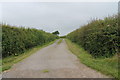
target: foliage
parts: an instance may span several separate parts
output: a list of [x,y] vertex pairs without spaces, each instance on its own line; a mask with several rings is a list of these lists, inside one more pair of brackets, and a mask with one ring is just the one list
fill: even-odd
[[86,25],[74,31],[67,35],[67,39],[68,38],[72,41],[80,45],[91,54],[95,57],[110,57],[114,55],[116,53],[118,53],[118,47],[120,47],[120,42],[119,44],[120,38],[120,34],[117,33],[120,32],[118,28],[119,28],[117,23],[118,19],[117,16],[112,16],[114,17],[107,17],[103,20],[94,20]]
[[109,58],[95,58],[93,57],[86,51],[80,46],[77,44],[71,42],[70,40],[66,39],[67,44],[70,51],[77,56],[80,60],[80,62],[81,62],[89,67],[90,67],[98,71],[102,72],[102,73],[107,75],[111,77],[111,76],[118,79],[115,80],[120,80],[119,76],[120,76],[118,73],[119,72],[118,68],[119,70],[118,60],[119,60],[117,55],[114,56]]
[[58,35],[59,35],[59,31],[56,31],[51,34]]
[[49,45],[53,44],[56,40],[46,43],[43,45],[42,46],[40,45],[37,46],[24,52],[24,53],[17,56],[12,55],[4,58],[5,59],[0,60],[0,63],[2,63],[2,67],[0,67],[0,72],[3,71],[10,69],[12,66],[20,61],[33,54],[34,53],[35,53],[39,50]]
[[60,36],[60,38],[66,38],[66,36]]
[[21,27],[21,28],[14,27],[9,25],[2,24],[2,56],[5,57],[12,55],[15,55],[16,56],[20,54],[25,52],[26,50],[34,47],[40,45],[42,45],[48,42],[55,40],[55,39],[59,37],[50,33],[45,32],[41,30],[27,28],[27,29]]

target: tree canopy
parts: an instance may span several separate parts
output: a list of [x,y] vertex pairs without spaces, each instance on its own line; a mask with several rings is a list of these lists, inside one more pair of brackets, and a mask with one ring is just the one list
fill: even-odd
[[59,35],[59,31],[56,31],[51,34],[58,35]]

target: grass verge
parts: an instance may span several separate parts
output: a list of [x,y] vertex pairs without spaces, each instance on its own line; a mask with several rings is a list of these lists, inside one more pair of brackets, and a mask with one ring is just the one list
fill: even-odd
[[86,51],[78,45],[74,43],[67,39],[66,38],[66,42],[70,51],[77,56],[80,60],[80,62],[81,62],[89,67],[90,67],[98,71],[100,71],[100,72],[109,76],[111,76],[115,78],[120,80],[118,77],[118,60],[117,56],[115,56],[111,58],[94,58],[89,54],[88,53],[87,51]]
[[61,43],[63,39],[61,39],[56,43],[59,44]]
[[[32,54],[45,47],[54,43],[56,40],[45,44],[41,46],[42,45],[38,46],[37,46],[29,50],[24,53],[17,56],[10,56],[3,59],[2,60],[2,67],[0,67],[0,70],[3,71],[10,69],[14,64],[24,59]],[[2,69],[1,70],[1,68],[2,68]]]

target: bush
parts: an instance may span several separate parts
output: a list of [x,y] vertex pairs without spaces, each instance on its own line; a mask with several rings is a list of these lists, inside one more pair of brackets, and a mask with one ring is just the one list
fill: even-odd
[[9,25],[2,24],[2,57],[6,57],[12,55],[18,55],[24,52],[28,49],[29,49],[38,45],[42,45],[48,42],[55,40],[55,39],[59,37],[50,33],[45,32],[41,30],[27,28],[27,29],[21,27],[21,28],[14,27]]
[[80,45],[91,54],[95,57],[110,57],[114,55],[116,53],[118,53],[118,47],[120,47],[120,43],[117,41],[120,41],[120,34],[118,34],[119,31],[117,30],[120,30],[117,23],[118,19],[117,16],[112,16],[114,17],[108,17],[103,20],[94,20],[86,25],[74,31],[67,35],[67,39],[68,38],[72,41]]

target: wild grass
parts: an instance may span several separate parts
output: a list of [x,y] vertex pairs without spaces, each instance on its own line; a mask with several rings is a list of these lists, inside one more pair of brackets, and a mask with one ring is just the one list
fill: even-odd
[[102,73],[110,76],[111,78],[111,76],[117,79],[119,79],[118,76],[118,57],[116,56],[114,56],[110,58],[95,58],[91,56],[88,52],[83,49],[83,48],[76,44],[67,39],[66,40],[67,44],[70,51],[77,56],[80,60],[80,62],[81,62],[89,67],[90,67],[96,70],[101,72]]
[[48,73],[50,71],[47,69],[42,70],[43,73]]
[[59,44],[61,43],[63,39],[61,39],[56,43]]
[[[8,70],[9,69],[16,63],[26,58],[39,50],[49,45],[53,44],[56,40],[55,40],[51,42],[49,42],[47,43],[41,46],[41,45],[38,46],[28,50],[24,53],[22,54],[20,54],[16,56],[11,56],[7,57],[2,60],[2,71]],[[1,68],[0,67],[0,69],[1,69]]]

